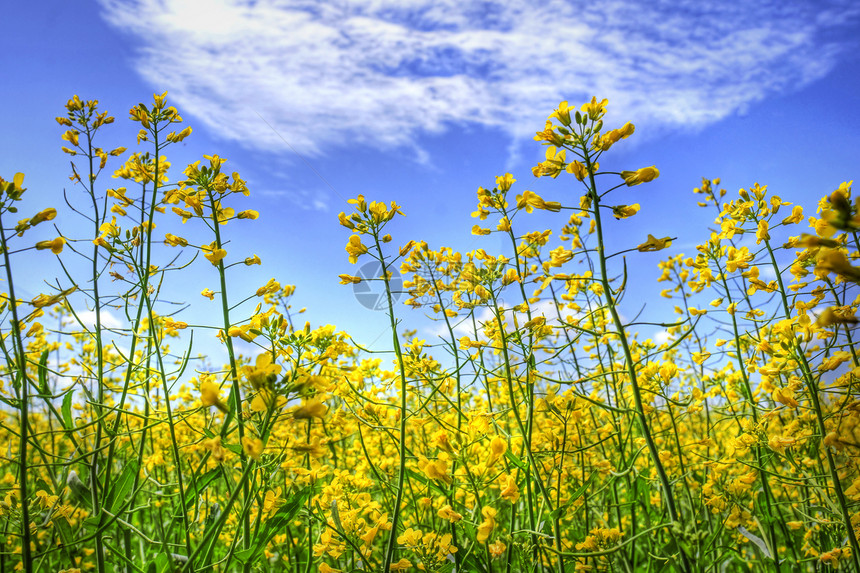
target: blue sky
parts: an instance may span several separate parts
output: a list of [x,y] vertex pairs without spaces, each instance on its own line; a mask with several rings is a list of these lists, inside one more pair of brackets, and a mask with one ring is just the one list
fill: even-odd
[[[31,207],[61,206],[69,168],[55,120],[72,94],[95,99],[118,120],[103,145],[134,147],[135,126],[126,120],[129,107],[165,91],[195,133],[168,155],[176,167],[216,152],[246,179],[253,195],[240,208],[255,208],[263,214],[257,222],[238,221],[226,227],[234,236],[229,252],[240,259],[257,252],[264,262],[234,278],[236,298],[273,278],[298,287],[295,303],[314,324],[333,323],[365,343],[387,346],[386,317],[363,308],[336,275],[355,271],[343,250],[349,233],[337,224],[337,215],[355,195],[400,203],[407,216],[390,227],[396,245],[423,238],[436,248],[502,250],[499,238],[470,235],[477,186],[493,186],[494,176],[510,171],[518,180],[514,191],[534,190],[547,199],[573,204],[580,193],[571,180],[536,181],[530,172],[545,150],[530,138],[561,99],[580,103],[594,96],[609,98],[608,126],[633,121],[637,133],[611,151],[604,167],[617,170],[656,165],[662,173],[657,182],[625,190],[622,203],[641,203],[640,214],[611,227],[613,244],[623,249],[643,242],[647,234],[679,237],[671,251],[636,256],[630,267],[644,288],[631,303],[660,311],[657,263],[664,255],[685,252],[706,239],[713,212],[698,209],[692,191],[703,177],[721,177],[730,194],[760,181],[785,199],[812,207],[819,197],[860,174],[860,6],[850,0],[705,2],[610,0],[596,4],[562,1],[540,3],[444,0],[305,2],[169,0],[103,0],[95,2],[18,2],[4,8],[6,25],[0,39],[0,101],[4,107],[0,176],[25,172]],[[34,295],[61,272],[44,252],[17,261],[24,295]],[[215,284],[214,272],[203,259],[184,299],[200,307],[199,290]],[[560,228],[562,219],[537,217],[532,228]],[[66,231],[79,224],[71,214],[55,221]],[[409,326],[421,315],[404,307],[399,310]]]

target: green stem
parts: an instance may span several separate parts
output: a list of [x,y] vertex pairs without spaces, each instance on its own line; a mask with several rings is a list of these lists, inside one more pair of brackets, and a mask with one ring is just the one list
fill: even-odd
[[17,299],[15,293],[7,240],[2,221],[2,209],[0,209],[0,239],[2,247],[10,298],[9,305],[13,319],[11,327],[15,348],[15,356],[17,371],[15,378],[20,382],[20,434],[18,460],[20,475],[19,491],[21,507],[22,537],[22,558],[25,573],[33,573],[30,526],[27,451],[29,436],[29,415],[28,411],[29,393],[29,380],[26,370],[26,358],[17,310]]
[[[656,447],[644,408],[633,358],[629,346],[625,328],[618,313],[615,298],[608,277],[605,249],[600,211],[600,197],[598,193],[593,171],[593,165],[587,143],[583,141],[582,146],[586,169],[589,175],[589,193],[592,199],[596,234],[598,243],[597,249],[600,272],[600,281],[606,296],[608,306],[625,359],[625,364],[630,381],[639,425],[660,480],[669,516],[672,522],[679,522],[679,517],[672,488]],[[689,573],[693,570],[685,551],[679,547],[683,570]]]
[[[243,448],[240,454],[240,458],[243,470],[251,464],[244,451],[243,439],[245,435],[244,421],[242,415],[242,403],[237,364],[232,339],[229,335],[230,321],[230,310],[228,301],[225,268],[222,259],[217,266],[220,283],[220,296],[222,311],[224,340],[227,347],[230,369],[231,391],[230,401],[232,405],[230,412],[235,414],[237,420],[239,441]],[[210,185],[207,191],[212,217],[216,248],[221,249],[223,245],[219,227],[220,225],[217,215],[217,207],[214,195]],[[245,511],[242,517],[243,549],[248,550],[251,545],[251,526],[249,513]],[[249,483],[246,479],[243,483],[243,506],[249,505],[250,491]],[[221,436],[225,436],[228,431],[228,420],[225,421]],[[250,560],[245,565],[244,569],[246,573],[250,570]]]
[[375,230],[373,236],[378,255],[378,259],[382,267],[382,277],[384,281],[388,314],[392,336],[393,345],[397,360],[400,376],[400,397],[399,454],[398,483],[392,519],[392,525],[385,551],[382,573],[388,573],[391,565],[397,538],[397,528],[400,520],[401,506],[406,467],[406,449],[405,445],[406,437],[407,405],[407,382],[404,362],[398,336],[390,284],[388,276],[388,267],[378,237],[378,230]]

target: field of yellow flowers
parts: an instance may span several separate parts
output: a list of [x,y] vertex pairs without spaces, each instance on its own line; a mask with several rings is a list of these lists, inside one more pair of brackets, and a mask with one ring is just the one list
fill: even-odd
[[[230,276],[262,261],[226,248],[234,230],[258,217],[243,198],[250,193],[239,173],[226,173],[223,157],[206,155],[169,181],[168,148],[192,134],[163,94],[129,112],[140,128],[135,153],[97,148],[98,135],[115,121],[94,102],[72,98],[59,122],[74,181],[86,195],[90,211],[75,210],[91,224],[91,236],[28,243],[26,231],[59,215],[51,206],[23,220],[15,207],[25,191],[23,173],[0,181],[2,269],[2,466],[0,470],[0,571],[192,572],[201,571],[387,572],[752,571],[860,571],[860,361],[855,343],[858,304],[860,203],[846,182],[809,207],[794,204],[757,184],[731,195],[707,179],[695,191],[716,222],[693,254],[669,256],[660,263],[662,295],[677,304],[661,340],[642,339],[618,306],[630,283],[625,258],[671,247],[672,237],[642,237],[620,252],[606,252],[606,241],[640,205],[618,204],[615,190],[647,183],[660,176],[656,166],[615,173],[601,171],[599,159],[634,133],[634,125],[603,126],[606,99],[574,107],[563,101],[534,138],[546,147],[546,159],[532,170],[537,177],[566,178],[580,193],[560,192],[552,201],[518,187],[511,173],[496,177],[493,188],[478,188],[475,235],[500,234],[510,245],[509,257],[479,249],[462,253],[385,233],[401,206],[357,197],[339,218],[346,244],[343,285],[375,281],[390,319],[391,353],[368,353],[335,327],[298,324],[290,302],[295,288],[272,279],[254,293],[231,288]],[[212,324],[188,325],[161,296],[166,284],[179,284],[195,265],[214,265],[221,280],[216,288],[187,294],[188,302],[207,297],[221,309]],[[15,297],[17,259],[51,254],[85,258],[87,276],[39,277],[56,288],[29,300]],[[397,329],[409,306],[435,316],[448,335],[429,343]],[[204,368],[191,362],[191,332],[219,337],[225,364]],[[153,229],[172,218],[210,238],[201,244]],[[556,214],[556,229],[533,230],[528,215],[538,209]],[[348,265],[373,260],[380,264],[378,277],[353,276]],[[405,276],[406,305],[395,305],[394,272]],[[233,348],[236,338],[255,345],[260,353],[243,357]],[[104,322],[104,308],[127,318],[122,328]],[[105,189],[106,172],[128,186]],[[249,299],[257,308],[240,315]]]

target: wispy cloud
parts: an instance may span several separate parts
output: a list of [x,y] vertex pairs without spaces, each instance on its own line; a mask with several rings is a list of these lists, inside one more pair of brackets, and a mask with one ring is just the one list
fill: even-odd
[[281,197],[285,197],[289,199],[300,208],[304,210],[325,212],[329,212],[332,201],[329,193],[319,189],[311,191],[311,190],[289,188],[283,189],[264,189],[257,191],[259,195],[276,198]]
[[657,129],[700,129],[771,95],[800,88],[827,74],[855,45],[847,34],[860,18],[857,8],[847,0],[712,2],[701,0],[608,0],[583,10],[580,2],[553,0],[538,5],[524,0],[344,0],[339,2],[254,0],[101,0],[106,21],[135,37],[140,46],[136,69],[158,89],[169,89],[176,105],[217,135],[251,148],[284,150],[287,142],[300,154],[315,155],[356,143],[386,149],[406,147],[423,154],[415,138],[468,124],[498,129],[516,141],[532,135],[562,98],[579,102],[594,95],[610,98],[614,117]]
[[[119,329],[126,325],[115,316],[115,315],[106,309],[102,309],[100,313],[100,319],[103,327],[109,329]],[[96,315],[95,311],[87,310],[77,312],[77,317],[84,326],[89,329],[94,329],[96,322]],[[71,327],[78,326],[78,321],[71,317],[66,317],[63,321],[64,327]]]

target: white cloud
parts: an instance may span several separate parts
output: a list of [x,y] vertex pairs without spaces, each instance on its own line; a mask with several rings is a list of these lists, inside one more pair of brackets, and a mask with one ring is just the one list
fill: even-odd
[[660,330],[653,335],[653,340],[658,346],[673,341],[673,337],[669,333],[667,330]]
[[[109,311],[103,308],[100,313],[99,317],[103,328],[110,329],[121,329],[125,324],[122,322]],[[86,310],[76,312],[78,318],[82,324],[92,331],[95,328],[96,320],[96,311]],[[72,317],[66,317],[63,322],[64,326],[69,327],[77,326],[78,322]]]
[[[265,189],[257,193],[264,196],[273,197],[289,197],[300,209],[324,212],[329,212],[332,201],[329,193],[318,189],[314,190],[288,188],[286,189]],[[341,200],[345,203],[345,198]]]
[[290,147],[307,156],[358,144],[388,149],[403,147],[424,158],[415,137],[469,124],[498,129],[515,139],[531,137],[562,98],[578,103],[594,95],[610,98],[612,117],[657,129],[700,128],[735,113],[768,96],[801,87],[827,74],[851,46],[843,37],[860,16],[847,0],[715,2],[696,0],[609,0],[584,10],[579,3],[557,0],[536,4],[522,0],[342,0],[338,2],[255,0],[101,0],[106,21],[135,36],[140,45],[136,68],[157,90],[170,89],[172,103],[219,136],[251,148],[282,150]]

